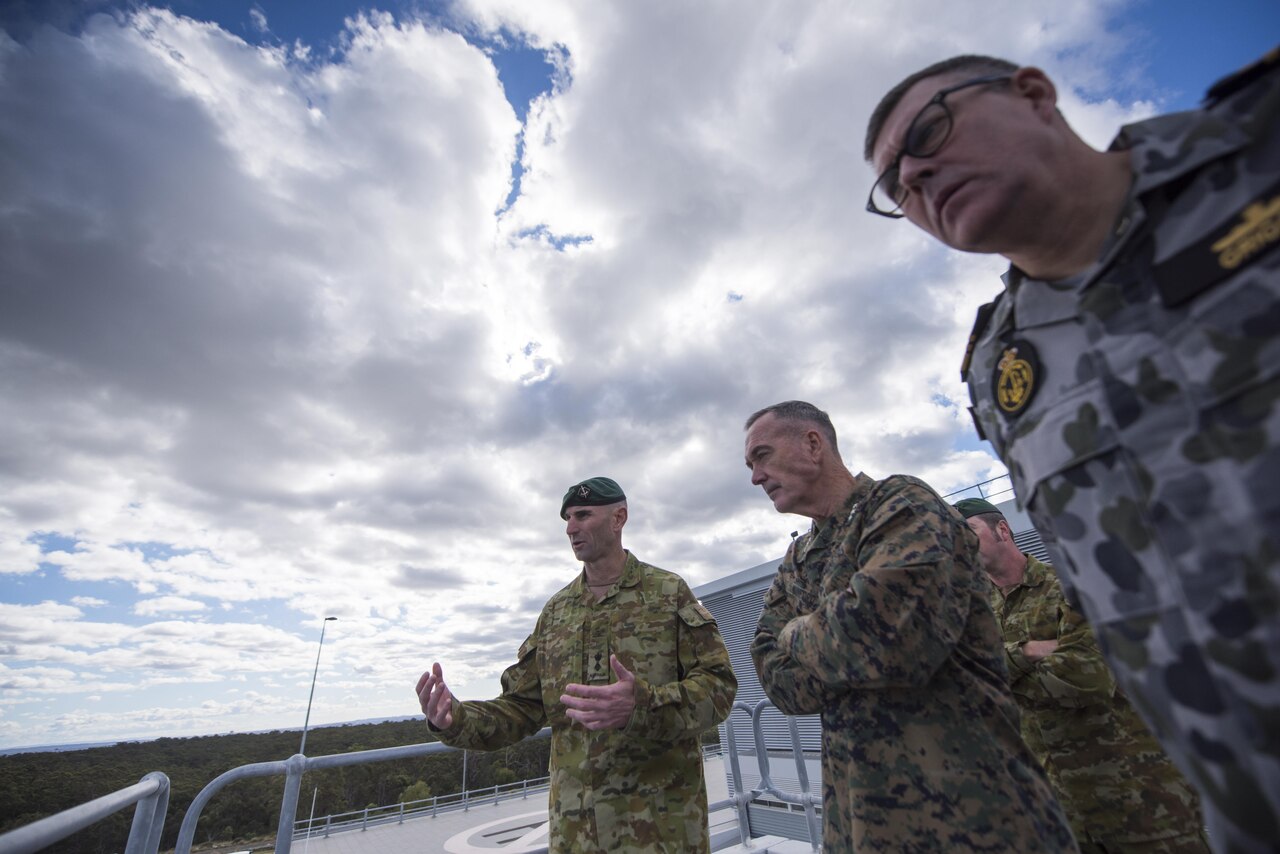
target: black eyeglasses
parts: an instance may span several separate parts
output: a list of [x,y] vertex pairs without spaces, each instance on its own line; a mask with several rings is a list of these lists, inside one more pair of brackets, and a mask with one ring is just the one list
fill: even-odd
[[900,161],[905,154],[919,159],[930,157],[937,153],[948,138],[953,125],[953,117],[945,102],[946,96],[970,87],[1008,81],[1012,79],[1012,75],[994,75],[972,79],[938,91],[921,109],[912,120],[904,136],[902,148],[889,166],[878,178],[869,195],[866,207],[868,212],[895,219],[905,216],[901,209],[907,198],[907,192],[899,180]]

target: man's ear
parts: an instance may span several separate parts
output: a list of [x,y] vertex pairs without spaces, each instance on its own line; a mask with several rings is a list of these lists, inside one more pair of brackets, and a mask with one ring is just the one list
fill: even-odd
[[626,505],[618,506],[614,511],[613,526],[613,530],[620,531],[625,524],[628,518],[628,513]]
[[805,446],[809,453],[812,460],[817,461],[825,444],[821,435],[817,430],[810,429],[805,432],[804,437]]
[[1015,94],[1030,101],[1036,114],[1047,120],[1057,115],[1057,97],[1056,88],[1050,78],[1039,67],[1027,66],[1018,69],[1012,76],[1011,87]]

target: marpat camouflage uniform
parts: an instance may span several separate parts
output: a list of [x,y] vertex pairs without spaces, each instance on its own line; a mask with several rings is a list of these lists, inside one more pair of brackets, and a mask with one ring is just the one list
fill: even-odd
[[766,598],[751,652],[765,692],[782,712],[793,715],[821,713],[823,728],[823,843],[825,852],[1076,852],[1067,821],[1044,774],[1019,735],[1019,713],[1009,691],[999,630],[987,600],[989,584],[977,565],[977,539],[955,512],[919,479],[897,475],[879,482],[859,473],[852,496],[838,515],[822,521],[792,543]]
[[1124,128],[1111,147],[1131,151],[1134,187],[1097,264],[1079,276],[1059,282],[1034,281],[1011,267],[1002,297],[980,311],[965,368],[979,428],[1007,465],[1018,496],[1046,543],[1069,600],[1079,601],[1124,692],[1200,794],[1212,844],[1217,851],[1280,851],[1280,398],[1280,68],[1274,51],[1269,60],[1213,87],[1205,109],[1153,119]]
[[[1001,626],[1013,693],[1022,712],[1022,736],[1048,773],[1083,851],[1127,852],[1140,851],[1152,854],[1190,854],[1209,851],[1202,837],[1197,797],[1118,689],[1084,618],[1067,604],[1052,569],[1029,554],[1023,580],[1004,594],[992,584],[990,600]],[[1025,642],[1055,640],[1059,643],[1052,653],[1034,662],[1022,654]]]
[[[495,750],[511,744],[551,724],[550,853],[559,854],[582,852],[709,852],[706,793],[699,736],[728,716],[736,691],[736,681],[716,622],[678,575],[640,562],[628,551],[623,575],[599,603],[587,588],[582,574],[547,601],[534,631],[519,649],[519,660],[501,676],[502,696],[491,701],[453,703],[454,724],[438,734],[447,745],[478,750]],[[569,683],[608,684],[617,680],[608,660],[613,653],[636,677],[637,706],[625,729],[590,732],[568,718],[560,698]]]

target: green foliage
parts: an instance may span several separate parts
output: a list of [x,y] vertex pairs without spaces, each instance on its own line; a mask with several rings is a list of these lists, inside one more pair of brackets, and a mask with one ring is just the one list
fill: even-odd
[[398,799],[398,803],[407,803],[433,798],[433,793],[431,787],[422,780],[418,780],[403,790]]
[[[171,780],[171,794],[161,847],[173,848],[186,809],[201,789],[219,774],[242,765],[286,759],[298,751],[298,731],[162,739],[74,751],[0,755],[0,834],[131,785],[151,771],[163,771]],[[306,820],[315,794],[315,816],[363,809],[368,804],[393,804],[419,784],[430,793],[451,793],[461,790],[462,753],[451,752],[438,755],[330,769],[307,774],[303,779],[297,818]],[[197,825],[196,844],[275,835],[285,780],[284,775],[240,780],[225,787],[208,802]],[[318,756],[435,741],[421,719],[311,729],[308,734],[308,756]],[[468,785],[474,789],[494,786],[502,770],[516,769],[518,779],[546,776],[550,742],[543,739],[521,744],[492,755],[472,753],[468,755]],[[58,843],[55,850],[69,854],[108,854],[124,850],[134,810],[128,808]]]

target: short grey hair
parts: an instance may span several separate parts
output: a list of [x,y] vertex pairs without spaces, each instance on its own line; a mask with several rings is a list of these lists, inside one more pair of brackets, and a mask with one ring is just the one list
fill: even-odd
[[905,93],[921,80],[960,71],[971,72],[976,76],[1004,74],[1012,74],[1018,70],[1019,66],[1007,60],[983,55],[960,55],[933,64],[907,77],[890,90],[881,100],[872,113],[868,123],[864,149],[864,159],[870,163],[873,157],[873,150],[883,126],[889,115],[898,104]]
[[830,444],[833,452],[839,455],[838,442],[835,429],[829,415],[824,411],[805,401],[793,400],[778,403],[764,408],[752,414],[744,423],[744,430],[749,430],[753,424],[766,415],[773,414],[778,420],[796,423],[809,423],[817,426],[820,432]]

